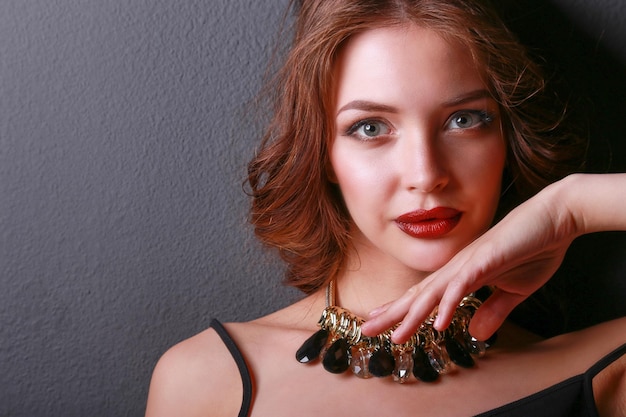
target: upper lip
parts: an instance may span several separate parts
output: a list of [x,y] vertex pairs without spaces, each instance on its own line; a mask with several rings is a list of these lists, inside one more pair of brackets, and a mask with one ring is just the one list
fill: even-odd
[[453,208],[447,207],[437,207],[430,209],[420,209],[410,212],[401,215],[397,217],[396,221],[403,223],[417,223],[425,221],[434,220],[447,219],[455,217],[459,215],[460,211]]

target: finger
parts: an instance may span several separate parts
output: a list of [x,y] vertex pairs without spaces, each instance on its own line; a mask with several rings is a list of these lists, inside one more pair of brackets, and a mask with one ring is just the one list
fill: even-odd
[[472,336],[479,340],[485,340],[492,336],[501,326],[514,308],[526,298],[526,296],[517,294],[509,293],[497,289],[482,305],[476,312],[473,317],[470,324],[469,331]]
[[417,290],[416,286],[409,289],[403,296],[396,300],[375,309],[370,314],[370,319],[365,322],[361,327],[362,333],[367,336],[375,336],[383,332],[402,320],[405,315],[409,310],[411,304],[416,296]]
[[449,283],[444,292],[439,303],[437,318],[433,325],[437,330],[442,331],[448,327],[460,302],[468,293],[472,291],[465,279],[461,278],[462,279],[456,279]]
[[[444,282],[445,287],[438,306],[438,313],[434,325],[435,329],[442,331],[449,326],[459,304],[464,297],[485,285],[480,283],[485,281],[491,273],[485,268],[481,266],[471,264],[467,261],[462,263],[460,269],[453,275],[449,272],[445,274],[454,277],[447,280],[450,282]],[[436,273],[440,274],[445,270],[443,269]],[[441,282],[441,277],[436,279]]]
[[395,329],[392,335],[392,342],[400,344],[406,342],[417,330],[424,321],[433,311],[439,301],[439,297],[436,293],[423,291],[410,306],[406,314],[401,320],[402,321],[399,327]]
[[371,319],[376,317],[387,311],[393,302],[389,302],[385,304],[376,308],[368,313],[368,317]]

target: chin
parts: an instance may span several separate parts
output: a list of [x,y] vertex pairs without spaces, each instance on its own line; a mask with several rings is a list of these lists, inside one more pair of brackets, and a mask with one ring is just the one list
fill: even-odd
[[416,256],[409,259],[405,259],[403,263],[410,268],[416,271],[431,273],[441,268],[451,259],[453,255],[447,256],[443,256],[439,255],[437,256]]
[[440,242],[434,245],[430,244],[426,247],[422,246],[406,253],[401,257],[405,264],[413,269],[428,272],[432,272],[438,270],[451,260],[463,247],[467,246],[468,242],[463,241],[455,244],[450,244],[453,242]]

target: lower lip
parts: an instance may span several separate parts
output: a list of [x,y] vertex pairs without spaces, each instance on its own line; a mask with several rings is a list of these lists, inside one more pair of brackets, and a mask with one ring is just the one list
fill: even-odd
[[450,218],[432,219],[416,222],[406,222],[396,221],[396,223],[403,232],[414,238],[423,238],[432,239],[442,237],[454,229],[459,222],[462,214],[460,213]]

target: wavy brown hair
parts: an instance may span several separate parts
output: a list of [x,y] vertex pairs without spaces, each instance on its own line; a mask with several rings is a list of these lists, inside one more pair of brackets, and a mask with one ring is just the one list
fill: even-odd
[[475,63],[485,75],[485,82],[501,109],[504,130],[508,148],[507,167],[503,183],[507,196],[501,201],[500,216],[521,200],[527,198],[549,183],[579,167],[579,139],[561,130],[563,106],[555,103],[552,96],[547,93],[542,71],[486,2],[477,0],[302,0],[291,4],[296,13],[293,43],[269,88],[273,114],[260,148],[248,167],[248,180],[251,188],[252,204],[250,218],[258,238],[265,244],[276,248],[288,267],[285,282],[307,293],[315,291],[335,276],[342,266],[350,246],[349,217],[337,188],[328,178],[329,157],[328,150],[334,135],[334,122],[332,118],[334,90],[333,69],[342,46],[355,34],[371,29],[412,23],[433,30],[450,41],[462,43],[470,52]]

